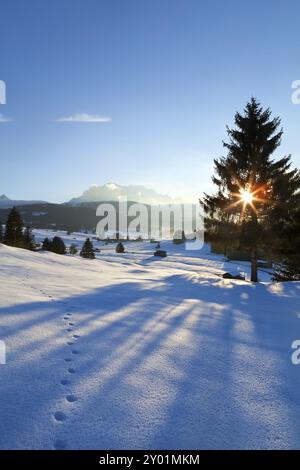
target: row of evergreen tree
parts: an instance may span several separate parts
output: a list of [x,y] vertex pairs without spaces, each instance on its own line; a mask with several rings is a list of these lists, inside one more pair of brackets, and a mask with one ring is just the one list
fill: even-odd
[[[21,215],[15,207],[11,209],[8,215],[4,230],[1,221],[0,224],[0,243],[3,243],[9,246],[31,250],[35,250],[35,243],[31,228],[27,225],[25,228]],[[42,245],[42,249],[44,250],[53,252],[57,254],[66,254],[67,250],[64,242],[62,238],[58,236],[54,236],[52,240],[45,238]],[[80,250],[80,256],[84,258],[95,259],[95,254],[92,242],[88,237]],[[77,252],[77,248],[75,244],[70,245],[69,253],[75,255]]]
[[[53,252],[57,254],[67,254],[67,249],[64,242],[62,238],[58,236],[54,236],[52,240],[45,238],[42,245],[42,250]],[[95,259],[95,250],[92,242],[90,238],[87,238],[84,243],[80,252],[80,256],[84,258],[91,259]],[[73,242],[68,250],[71,255],[76,255],[78,251],[77,247]],[[125,249],[124,245],[120,242],[116,245],[116,253],[124,253]]]
[[[63,255],[67,253],[67,249],[64,242],[62,238],[58,236],[54,236],[52,240],[45,238],[42,245],[43,250],[52,252],[57,254],[61,254]],[[84,243],[80,252],[80,256],[84,258],[91,259],[95,259],[95,252],[92,241],[88,237]],[[78,251],[76,246],[73,242],[68,250],[71,255],[76,255]]]
[[[2,223],[0,223],[0,242],[10,246],[22,248],[34,251],[35,247],[34,237],[29,226],[25,227],[21,216],[16,208],[12,208],[7,219],[4,231],[3,228]],[[67,248],[62,238],[55,235],[51,241],[47,236],[43,241],[42,248],[43,250],[63,255],[67,253]],[[81,249],[80,256],[84,258],[91,259],[95,259],[95,251],[91,239],[87,237]],[[77,254],[78,250],[76,245],[72,243],[69,249],[69,253],[73,255]],[[123,244],[119,242],[116,247],[116,253],[124,253],[125,249]]]
[[17,208],[12,208],[8,216],[5,227],[4,231],[1,221],[0,224],[0,242],[10,246],[22,248],[30,250],[34,250],[35,246],[34,241],[34,237],[31,230],[29,226],[25,227],[22,218],[20,214],[16,209]]

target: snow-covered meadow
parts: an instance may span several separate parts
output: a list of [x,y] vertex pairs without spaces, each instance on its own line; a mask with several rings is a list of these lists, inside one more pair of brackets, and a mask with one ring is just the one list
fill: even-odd
[[[100,250],[95,261],[43,252],[36,253],[0,245],[0,340],[6,341],[7,363],[0,366],[0,449],[155,449],[300,448],[300,366],[291,364],[292,342],[300,337],[300,283],[271,284],[267,272],[260,272],[262,283],[255,285],[247,281],[224,280],[221,276],[224,271],[250,271],[247,263],[227,263],[219,256],[211,254],[207,246],[200,252],[187,251],[167,241],[161,243],[161,248],[168,250],[168,258],[161,259],[153,257],[154,245],[147,242],[125,242],[127,254],[115,254],[115,244],[94,243]],[[66,242],[82,243],[86,235],[62,234]],[[35,233],[37,240],[54,234],[40,231]]]

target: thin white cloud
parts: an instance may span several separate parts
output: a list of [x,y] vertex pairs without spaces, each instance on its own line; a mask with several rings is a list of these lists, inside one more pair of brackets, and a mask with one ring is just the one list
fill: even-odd
[[56,121],[59,122],[82,122],[89,123],[87,122],[102,123],[111,122],[112,119],[109,117],[95,115],[91,115],[86,113],[77,113],[77,114],[70,116],[58,118]]
[[5,123],[10,122],[13,120],[10,118],[6,117],[1,114],[0,115],[0,123]]

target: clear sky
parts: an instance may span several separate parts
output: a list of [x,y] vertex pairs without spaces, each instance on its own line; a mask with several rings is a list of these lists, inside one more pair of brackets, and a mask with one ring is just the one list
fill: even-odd
[[[1,121],[11,118],[10,122],[0,122],[0,193],[6,193],[10,198],[42,199],[61,202],[78,195],[92,184],[103,184],[111,181],[120,184],[144,184],[173,196],[194,197],[211,188],[212,158],[222,155],[226,124],[232,125],[234,111],[242,109],[247,99],[254,95],[281,117],[285,133],[280,154],[292,153],[294,164],[300,166],[299,126],[300,120],[300,107],[291,103],[291,83],[300,78],[300,1],[252,0],[248,2],[231,0],[0,0],[0,79],[7,83],[7,103],[0,106]],[[89,116],[104,117],[106,122],[79,122],[60,120],[74,116],[81,121],[92,120]]]

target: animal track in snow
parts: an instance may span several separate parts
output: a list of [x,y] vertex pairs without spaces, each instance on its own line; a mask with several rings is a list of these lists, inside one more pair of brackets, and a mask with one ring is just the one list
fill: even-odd
[[66,419],[66,415],[62,412],[61,411],[57,411],[54,415],[55,420],[60,422],[65,420]]
[[[70,321],[72,313],[69,312],[64,314],[63,318],[67,323],[64,325],[69,327],[65,329],[65,333],[71,332],[75,323]],[[56,450],[61,450],[65,449],[67,445],[65,441],[60,439],[55,440],[53,445]],[[58,411],[54,413],[54,419],[58,422],[62,422],[66,420],[66,415],[62,411]],[[73,394],[68,394],[65,398],[68,403],[74,403],[79,399]],[[66,386],[70,384],[70,380],[66,379],[63,379],[60,381],[61,385]],[[76,370],[70,366],[66,371],[70,374],[75,374]],[[64,360],[67,364],[74,360],[74,359],[70,357],[65,357]],[[80,351],[76,349],[72,349],[71,352],[74,356],[75,355],[80,353]],[[74,341],[70,340],[66,344],[71,347],[74,343]],[[75,334],[71,336],[75,339],[78,339],[81,335]]]
[[62,385],[69,385],[70,383],[71,382],[67,379],[62,379],[61,382]]
[[66,400],[71,403],[75,402],[76,400],[77,402],[77,397],[75,395],[71,394],[66,396]]

